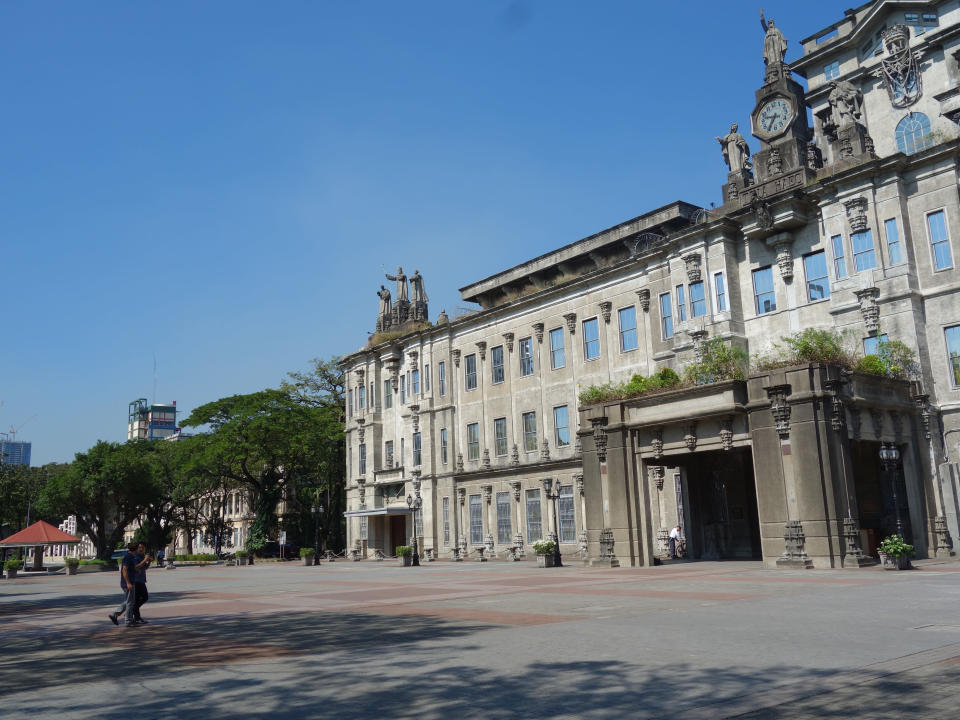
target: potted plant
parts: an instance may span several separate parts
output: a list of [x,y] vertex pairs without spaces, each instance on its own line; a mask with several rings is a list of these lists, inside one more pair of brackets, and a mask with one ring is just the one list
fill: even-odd
[[311,548],[301,548],[299,552],[300,552],[300,557],[302,558],[304,566],[310,566],[314,564],[315,550],[314,548]]
[[914,549],[913,545],[906,544],[902,536],[898,534],[895,534],[883,539],[879,546],[879,551],[882,563],[884,568],[890,570],[902,570],[910,568],[910,557],[913,555]]
[[8,579],[16,578],[18,571],[22,568],[23,564],[19,558],[12,558],[7,560],[4,564]]
[[237,565],[240,566],[244,565],[250,553],[246,550],[236,550]]
[[538,541],[533,544],[534,551],[538,558],[538,566],[546,568],[554,567],[554,553],[555,549],[553,541]]
[[405,546],[396,546],[395,552],[401,563],[404,567],[411,566],[412,558],[412,546],[403,545]]
[[79,562],[79,558],[71,557],[67,557],[65,560],[65,569],[67,575],[76,575],[78,571]]

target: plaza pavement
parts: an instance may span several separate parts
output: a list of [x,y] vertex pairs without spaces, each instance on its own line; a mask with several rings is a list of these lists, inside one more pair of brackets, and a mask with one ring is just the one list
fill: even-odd
[[641,569],[537,568],[533,562],[438,562],[405,569],[390,562],[337,562],[309,568],[294,563],[231,567],[216,566],[149,571],[150,602],[144,609],[147,627],[114,627],[105,616],[120,600],[117,573],[30,577],[0,581],[0,717],[74,719],[369,718],[491,718],[916,718],[951,720],[960,717],[960,563],[925,561],[909,573],[880,570],[786,571],[764,569],[757,563],[693,563]]

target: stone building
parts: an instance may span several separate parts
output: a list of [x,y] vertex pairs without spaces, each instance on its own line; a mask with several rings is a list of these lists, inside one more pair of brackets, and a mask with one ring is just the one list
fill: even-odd
[[[728,169],[721,207],[709,211],[679,200],[462,288],[462,298],[480,304],[478,312],[429,325],[421,279],[422,313],[402,323],[381,286],[381,310],[372,344],[342,359],[348,391],[348,540],[360,556],[406,544],[414,533],[426,557],[529,555],[531,543],[556,531],[563,551],[600,563],[644,565],[665,554],[667,531],[679,523],[692,558],[754,558],[772,566],[827,568],[868,565],[880,539],[900,527],[922,557],[951,555],[957,532],[958,454],[960,450],[960,306],[958,166],[960,106],[960,6],[955,2],[877,0],[845,12],[838,22],[802,41],[802,57],[786,65],[783,30],[764,20],[763,71],[759,67],[751,123],[756,153],[734,125],[718,142]],[[719,337],[756,355],[778,338],[807,328],[848,330],[870,355],[889,338],[915,349],[919,363],[912,381],[887,379],[814,364],[753,373],[745,378],[579,407],[579,391],[695,362],[706,339]],[[422,512],[412,513],[407,498],[422,501]],[[900,456],[882,463],[881,447]]]

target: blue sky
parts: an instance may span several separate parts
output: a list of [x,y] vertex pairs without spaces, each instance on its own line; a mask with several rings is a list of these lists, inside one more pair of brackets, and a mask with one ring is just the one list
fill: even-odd
[[[219,397],[274,386],[291,370],[305,369],[311,357],[339,355],[360,348],[374,325],[382,267],[421,270],[433,314],[465,308],[457,288],[679,198],[702,205],[717,202],[726,171],[716,140],[736,120],[745,128],[762,77],[762,33],[755,4],[475,0],[471,2],[6,2],[0,4],[0,259],[4,331],[0,346],[0,429],[27,423],[17,437],[33,442],[33,463],[68,460],[100,439],[124,440],[127,403],[139,397],[177,403],[182,412]],[[788,61],[800,54],[798,41],[842,17],[842,4],[777,1],[765,6],[789,40]]]

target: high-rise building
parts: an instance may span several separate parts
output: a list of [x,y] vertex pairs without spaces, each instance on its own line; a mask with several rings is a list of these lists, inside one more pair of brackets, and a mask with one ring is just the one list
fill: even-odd
[[127,440],[140,439],[163,439],[173,436],[176,432],[176,400],[169,404],[148,404],[146,398],[141,398],[129,403]]
[[32,443],[23,441],[10,440],[0,436],[0,463],[12,465],[22,465],[29,466],[31,459],[31,451]]

